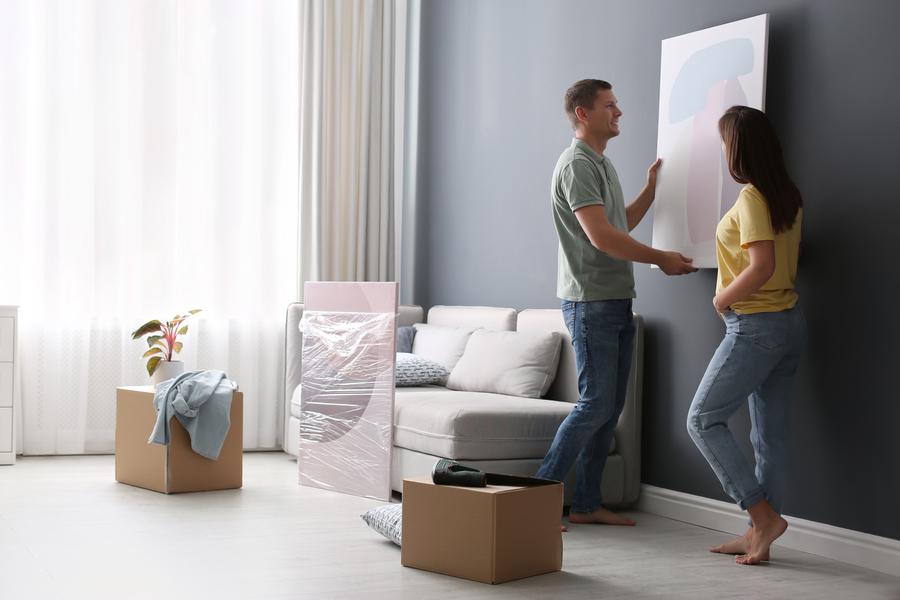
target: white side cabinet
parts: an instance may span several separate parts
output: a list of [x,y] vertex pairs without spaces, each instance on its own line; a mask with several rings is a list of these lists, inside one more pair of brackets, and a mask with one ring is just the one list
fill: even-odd
[[15,410],[14,401],[17,384],[16,378],[17,344],[17,307],[0,305],[0,465],[15,464]]

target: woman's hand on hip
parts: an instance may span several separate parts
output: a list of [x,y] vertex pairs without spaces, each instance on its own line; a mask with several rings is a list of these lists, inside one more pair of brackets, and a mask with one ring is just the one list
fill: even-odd
[[721,306],[718,295],[713,298],[712,302],[715,309],[720,315],[724,315],[724,313],[731,309],[729,306]]

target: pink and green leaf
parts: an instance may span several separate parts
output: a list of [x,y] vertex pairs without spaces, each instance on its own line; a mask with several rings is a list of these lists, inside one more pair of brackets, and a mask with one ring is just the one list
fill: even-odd
[[143,358],[146,358],[153,355],[158,354],[163,352],[163,349],[159,347],[152,347],[147,351],[143,354]]
[[151,320],[141,326],[136,330],[132,334],[132,339],[137,339],[149,333],[158,332],[162,330],[162,323],[158,320]]
[[150,376],[152,376],[158,367],[162,357],[158,356],[154,356],[148,360],[147,366],[147,370]]

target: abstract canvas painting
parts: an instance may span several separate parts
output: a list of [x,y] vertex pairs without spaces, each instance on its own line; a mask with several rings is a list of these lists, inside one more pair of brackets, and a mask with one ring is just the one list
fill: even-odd
[[719,117],[732,105],[745,105],[764,110],[768,25],[768,14],[758,16],[664,40],[662,46],[657,155],[664,160],[658,179],[653,219],[653,245],[660,249],[678,251],[694,259],[694,265],[700,268],[715,268],[715,232],[719,219],[733,206],[741,187],[730,176],[722,149],[717,125]]
[[398,284],[391,282],[307,282],[304,293],[304,312],[301,324],[302,340],[300,441],[298,459],[300,484],[387,501],[391,495],[390,473],[392,454],[396,320],[398,297]]

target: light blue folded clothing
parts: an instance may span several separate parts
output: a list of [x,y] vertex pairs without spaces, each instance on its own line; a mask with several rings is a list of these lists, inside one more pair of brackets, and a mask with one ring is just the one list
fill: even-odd
[[192,448],[197,454],[216,461],[230,427],[230,411],[233,393],[238,387],[236,383],[228,379],[224,371],[202,370],[183,373],[178,377],[158,384],[155,391],[154,404],[158,414],[157,420],[148,442],[167,445],[170,439],[169,422],[174,415],[190,435]]

